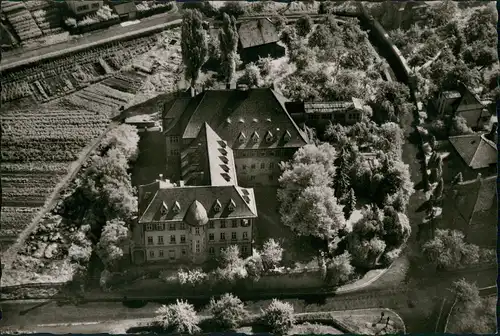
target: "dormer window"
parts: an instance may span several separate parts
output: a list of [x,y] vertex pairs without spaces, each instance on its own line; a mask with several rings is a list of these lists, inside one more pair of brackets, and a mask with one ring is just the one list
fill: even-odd
[[273,134],[269,131],[267,131],[266,136],[266,142],[271,143],[273,140]]
[[241,143],[245,142],[246,138],[245,134],[242,132],[241,131],[238,137],[239,142]]
[[168,207],[165,203],[164,201],[162,204],[161,213],[162,215],[166,215],[168,212]]
[[235,201],[231,199],[228,205],[228,210],[230,211],[234,211],[236,206],[235,202],[233,202]]
[[284,135],[284,139],[285,141],[289,141],[291,139],[291,135],[289,131],[287,130]]
[[221,209],[221,204],[219,200],[217,199],[215,203],[214,204],[213,209],[215,212],[219,212]]
[[253,122],[256,123],[258,122],[258,119],[254,118],[253,117]]
[[180,209],[180,204],[176,201],[173,206],[172,211],[175,213],[179,213],[181,208]]
[[244,119],[242,118],[241,117],[238,121],[240,122],[238,123],[244,123]]
[[251,138],[254,143],[257,143],[260,137],[259,136],[257,132],[255,132],[253,133]]
[[226,121],[228,124],[231,124],[231,119],[229,118],[227,118]]

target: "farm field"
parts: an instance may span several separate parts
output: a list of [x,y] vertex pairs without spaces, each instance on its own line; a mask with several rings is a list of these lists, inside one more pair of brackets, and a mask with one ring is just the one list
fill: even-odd
[[21,111],[3,112],[0,116],[2,135],[1,167],[2,201],[0,234],[2,238],[2,250],[7,249],[16,238],[31,222],[61,179],[67,172],[68,167],[71,162],[77,159],[79,153],[88,143],[99,136],[110,122],[106,115],[93,113],[85,110],[43,110],[39,109],[34,111]]

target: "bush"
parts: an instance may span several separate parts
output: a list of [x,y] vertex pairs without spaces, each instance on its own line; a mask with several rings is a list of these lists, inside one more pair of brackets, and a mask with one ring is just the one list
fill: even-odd
[[76,19],[74,18],[68,18],[65,20],[65,24],[70,27],[76,28],[78,24],[77,23]]
[[166,331],[181,333],[193,334],[201,331],[198,325],[200,320],[199,319],[193,305],[181,300],[177,300],[176,304],[171,304],[167,306],[163,305],[156,312],[156,323]]
[[242,84],[248,85],[250,87],[259,87],[262,82],[262,80],[259,68],[253,63],[250,63],[246,65],[245,70],[243,76],[239,78],[238,82]]
[[462,117],[461,116],[457,116],[453,118],[452,117],[449,134],[453,136],[469,134],[473,133],[472,129],[467,125],[467,121]]
[[274,298],[266,309],[262,311],[262,319],[265,324],[271,329],[272,333],[279,335],[283,335],[293,328],[295,321],[294,314],[294,310],[293,306],[289,303],[280,301]]
[[313,23],[311,19],[308,15],[305,15],[301,17],[296,21],[296,27],[298,35],[303,37],[310,33],[312,29]]
[[245,268],[248,275],[252,280],[257,281],[261,278],[260,277],[264,270],[262,259],[260,255],[254,255],[247,260],[245,264]]
[[211,299],[209,306],[209,310],[212,315],[213,321],[219,326],[225,330],[234,330],[239,327],[241,322],[248,317],[248,313],[245,308],[243,302],[238,298],[229,293],[225,293],[219,300]]
[[207,281],[208,275],[205,273],[200,269],[189,270],[185,271],[183,269],[179,269],[177,274],[177,278],[180,284],[183,285],[197,286]]
[[346,283],[354,272],[354,268],[351,264],[351,258],[350,254],[346,250],[342,255],[336,256],[331,259],[327,262],[326,282],[330,285],[337,286]]

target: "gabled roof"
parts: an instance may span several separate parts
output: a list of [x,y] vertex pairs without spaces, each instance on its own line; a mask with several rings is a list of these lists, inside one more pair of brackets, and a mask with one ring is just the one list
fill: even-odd
[[[257,211],[253,189],[248,189],[235,186],[190,186],[180,187],[160,186],[158,181],[148,185],[140,186],[139,195],[143,197],[138,202],[143,205],[139,207],[139,223],[146,223],[158,221],[163,221],[167,222],[172,221],[178,222],[188,220],[187,224],[193,225],[196,221],[203,219],[202,207],[204,208],[208,219],[241,218],[252,218],[257,217]],[[215,200],[219,200],[222,206],[221,211],[215,213],[213,206]],[[164,202],[170,209],[166,215],[161,215],[161,209]],[[230,203],[232,199],[236,207],[233,211],[229,211],[227,207]],[[174,212],[172,209],[176,201],[180,207],[180,212]],[[144,196],[147,189],[153,195],[146,199]],[[191,214],[187,215],[189,211]]]
[[497,180],[496,176],[489,176],[491,177],[484,178],[478,177],[478,179],[459,183],[453,187],[455,202],[455,208],[468,225],[470,225],[475,222],[475,217],[480,215],[481,212],[488,211],[495,207],[496,192],[497,186]]
[[449,140],[452,145],[468,166],[474,169],[485,168],[497,162],[497,147],[493,142],[485,138],[484,134],[476,133],[475,134],[463,135],[450,137]]
[[134,2],[135,1],[117,1],[113,0],[111,3],[113,7],[119,16],[120,15],[127,14],[131,12],[136,12],[137,10],[136,6]]
[[277,29],[273,23],[268,19],[260,19],[256,20],[253,20],[242,22],[238,30],[239,37],[242,48],[244,49],[266,44],[278,42],[279,40],[279,35]]
[[[232,149],[249,148],[255,149],[262,148],[295,148],[300,147],[308,143],[307,136],[297,125],[290,116],[285,107],[286,98],[269,88],[260,88],[245,90],[207,90],[194,97],[187,105],[177,123],[168,130],[168,134],[182,135],[182,139],[196,139],[205,121]],[[256,143],[250,140],[250,135],[254,132],[264,134],[270,130],[275,136],[276,141],[269,143],[262,138]],[[283,136],[287,130],[291,135],[291,139],[286,142],[282,141]],[[247,139],[242,144],[237,137],[243,132]]]

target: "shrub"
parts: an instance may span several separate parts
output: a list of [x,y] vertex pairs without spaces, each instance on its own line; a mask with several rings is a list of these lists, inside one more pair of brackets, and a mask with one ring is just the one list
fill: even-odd
[[472,129],[467,125],[467,121],[463,117],[459,116],[455,116],[457,117],[452,118],[450,128],[450,135],[454,136],[457,135],[462,135],[469,134],[473,133]]
[[67,18],[65,21],[65,23],[67,26],[75,28],[78,25],[76,19],[74,18]]
[[181,300],[177,300],[176,304],[165,305],[161,306],[156,312],[156,323],[166,331],[173,331],[179,333],[193,334],[202,330],[198,327],[199,319],[193,305]]
[[296,23],[296,27],[298,35],[303,37],[310,33],[312,29],[313,23],[311,19],[308,15],[304,15],[298,19]]
[[207,280],[208,277],[209,276],[200,269],[196,269],[184,271],[183,269],[179,269],[177,275],[178,282],[182,285],[187,285],[196,286],[203,283]]
[[68,251],[68,257],[69,257],[71,261],[81,264],[83,263],[87,263],[90,259],[91,254],[92,250],[91,246],[82,246],[72,243]]
[[293,328],[295,321],[294,314],[294,310],[293,306],[289,303],[280,301],[274,298],[271,303],[262,312],[262,319],[265,324],[271,329],[272,333],[279,335],[283,335]]
[[452,288],[456,295],[458,301],[466,304],[467,305],[477,306],[480,301],[479,291],[475,283],[469,283],[463,278],[454,282],[453,283]]
[[270,269],[278,266],[282,259],[284,249],[282,248],[280,244],[273,239],[268,239],[264,244],[262,249],[260,253],[262,260],[263,265],[265,269]]
[[243,303],[238,297],[234,296],[230,293],[225,293],[219,300],[211,299],[209,306],[209,310],[212,315],[212,318],[216,324],[225,330],[233,330],[240,326],[240,324],[248,315]]
[[259,280],[261,275],[264,270],[262,259],[260,255],[254,255],[247,260],[245,264],[245,268],[248,275],[252,280],[257,281]]
[[253,87],[257,87],[261,84],[262,80],[259,68],[254,63],[250,63],[246,65],[243,76],[239,78],[239,83],[249,85],[247,86]]
[[346,250],[342,255],[336,256],[329,260],[326,265],[327,269],[326,278],[326,282],[330,285],[336,286],[344,283],[348,281],[354,272],[354,268],[351,264],[351,258],[350,254]]
[[258,67],[262,76],[267,76],[271,73],[272,67],[272,58],[270,57],[259,58],[257,65]]

